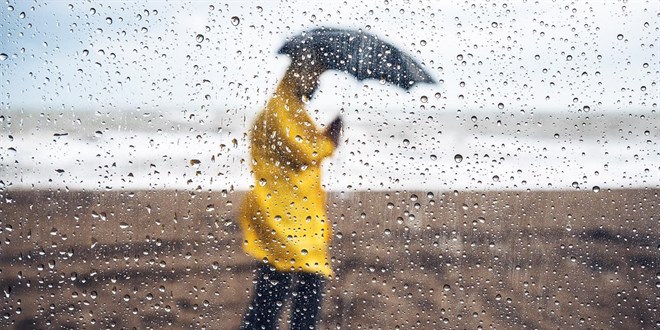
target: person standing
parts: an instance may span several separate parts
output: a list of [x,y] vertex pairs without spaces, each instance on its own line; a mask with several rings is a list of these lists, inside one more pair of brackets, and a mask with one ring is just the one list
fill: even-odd
[[311,58],[294,60],[279,83],[271,99],[257,117],[251,129],[251,162],[255,183],[246,196],[240,208],[239,221],[243,234],[243,248],[245,252],[263,263],[257,272],[255,287],[251,303],[241,324],[241,329],[276,329],[281,308],[288,297],[292,295],[291,329],[314,329],[319,318],[325,279],[333,275],[329,257],[328,248],[332,233],[326,210],[326,195],[321,183],[321,164],[324,159],[332,155],[338,145],[343,124],[339,116],[324,130],[318,129],[305,108],[305,104],[317,89],[320,75],[326,69]]

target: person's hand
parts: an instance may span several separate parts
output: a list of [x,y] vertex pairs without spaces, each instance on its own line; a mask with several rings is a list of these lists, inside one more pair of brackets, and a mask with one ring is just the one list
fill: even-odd
[[343,122],[341,116],[337,116],[330,124],[326,130],[325,133],[326,137],[327,136],[331,139],[336,147],[339,143],[339,139],[340,139],[343,126]]

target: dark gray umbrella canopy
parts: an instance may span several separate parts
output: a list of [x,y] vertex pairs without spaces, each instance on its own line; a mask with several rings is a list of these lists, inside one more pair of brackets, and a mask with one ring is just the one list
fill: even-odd
[[303,33],[292,38],[281,47],[278,53],[290,55],[294,61],[303,59],[303,56],[311,55],[323,65],[325,70],[336,70],[348,73],[354,76],[359,80],[371,79],[384,80],[406,90],[410,89],[415,83],[436,83],[429,74],[424,71],[420,65],[416,63],[414,59],[393,46],[364,31],[327,28],[317,28]]

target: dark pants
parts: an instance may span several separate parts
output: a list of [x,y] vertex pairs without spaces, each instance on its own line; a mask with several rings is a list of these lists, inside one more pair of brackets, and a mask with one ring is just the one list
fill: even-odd
[[252,302],[242,322],[241,329],[263,329],[268,330],[277,328],[278,317],[282,307],[292,288],[292,281],[294,286],[292,294],[293,298],[292,313],[290,321],[292,330],[305,329],[315,329],[320,312],[324,278],[320,275],[301,272],[290,273],[272,270],[270,265],[262,265],[258,271],[256,284]]

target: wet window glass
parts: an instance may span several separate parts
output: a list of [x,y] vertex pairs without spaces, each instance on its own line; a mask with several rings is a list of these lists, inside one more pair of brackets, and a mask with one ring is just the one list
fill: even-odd
[[0,272],[1,328],[307,328],[332,329],[547,328],[651,329],[660,326],[660,247],[659,212],[660,174],[658,64],[659,7],[655,1],[572,2],[308,2],[223,3],[8,1],[0,5]]

